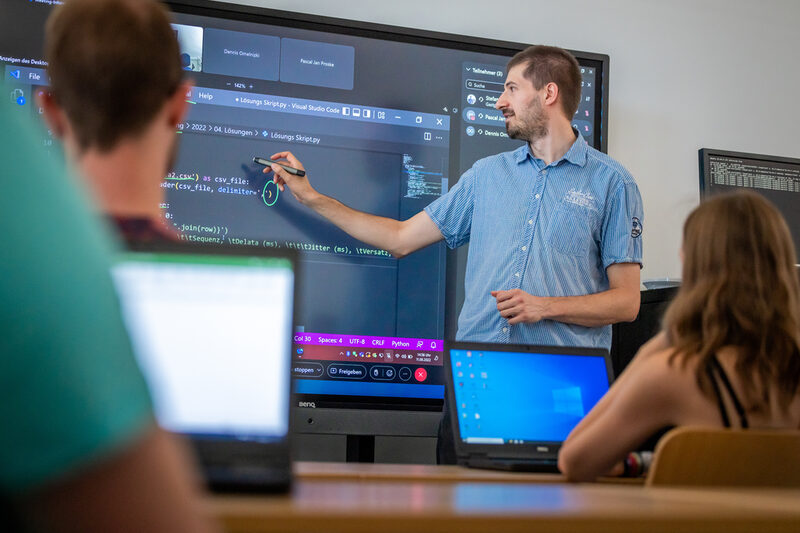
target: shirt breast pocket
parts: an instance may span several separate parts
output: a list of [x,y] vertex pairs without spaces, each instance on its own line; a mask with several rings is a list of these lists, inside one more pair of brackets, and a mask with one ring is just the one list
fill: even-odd
[[596,223],[596,217],[592,210],[578,206],[562,203],[554,211],[547,230],[547,242],[554,249],[566,255],[576,257],[586,257],[590,252],[594,243],[593,234]]

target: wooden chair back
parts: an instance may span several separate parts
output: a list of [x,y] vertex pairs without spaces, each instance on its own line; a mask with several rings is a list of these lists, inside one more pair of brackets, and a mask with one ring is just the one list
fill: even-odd
[[668,432],[658,443],[654,452],[653,461],[646,480],[646,486],[739,486],[800,487],[800,431],[768,430],[744,430],[712,429],[693,427],[679,427]]

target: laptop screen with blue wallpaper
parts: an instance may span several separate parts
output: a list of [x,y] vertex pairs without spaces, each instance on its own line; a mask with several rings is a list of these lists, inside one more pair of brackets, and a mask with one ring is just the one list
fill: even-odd
[[587,349],[585,353],[572,353],[581,349],[564,349],[565,353],[547,353],[528,347],[519,350],[499,347],[490,350],[472,349],[451,349],[449,353],[455,405],[459,423],[459,433],[461,441],[468,444],[509,444],[560,443],[608,390],[610,382],[608,355],[601,350]]

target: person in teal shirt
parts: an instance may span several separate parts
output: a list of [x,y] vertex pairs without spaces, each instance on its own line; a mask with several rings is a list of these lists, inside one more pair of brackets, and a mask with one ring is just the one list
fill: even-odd
[[207,531],[206,519],[198,512],[195,483],[186,456],[171,436],[157,427],[146,385],[132,353],[109,272],[113,242],[85,202],[76,180],[65,174],[63,163],[42,149],[43,134],[34,133],[19,108],[0,103],[0,183],[0,224],[4,238],[0,259],[0,498],[0,531],[21,527],[51,531]]

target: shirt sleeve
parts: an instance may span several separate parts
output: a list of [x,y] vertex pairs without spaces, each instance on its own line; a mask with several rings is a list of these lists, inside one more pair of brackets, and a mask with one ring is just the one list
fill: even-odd
[[75,179],[64,172],[64,165],[40,148],[43,135],[33,136],[24,124],[0,109],[0,159],[5,163],[2,177],[4,193],[0,196],[0,218],[4,233],[4,256],[0,281],[0,475],[0,492],[15,495],[44,485],[86,467],[90,463],[125,448],[154,424],[150,398],[127,337],[109,271],[112,243],[97,218],[90,213],[75,185]]
[[644,220],[641,196],[637,185],[632,179],[619,183],[609,199],[608,206],[602,230],[601,253],[604,269],[616,263],[637,263],[642,266],[642,237]]
[[474,166],[462,175],[458,182],[447,193],[435,200],[425,208],[425,211],[439,228],[449,248],[455,248],[469,242],[474,208],[474,192],[476,176],[476,171]]

